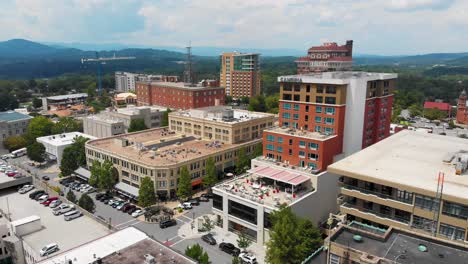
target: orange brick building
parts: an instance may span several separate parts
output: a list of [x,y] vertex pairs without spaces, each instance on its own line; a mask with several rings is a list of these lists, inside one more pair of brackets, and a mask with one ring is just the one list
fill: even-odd
[[[188,86],[183,83],[161,82],[138,82],[136,86],[137,104],[141,106],[157,105],[174,109],[189,109],[220,105],[224,105],[225,96],[224,87],[198,86]],[[213,82],[206,82],[209,84]]]
[[305,167],[323,172],[333,162],[336,155],[342,154],[346,156],[390,136],[391,111],[393,102],[393,91],[395,87],[396,74],[369,73],[359,72],[327,72],[307,75],[283,76],[277,77],[280,84],[280,99],[279,128],[265,130],[263,138],[264,146],[264,156],[296,166]]
[[468,120],[467,101],[467,97],[466,92],[467,91],[463,90],[460,95],[458,100],[457,109],[456,119],[457,123],[461,124],[465,124],[468,125]]
[[226,89],[226,95],[231,96],[234,98],[247,97],[253,97],[259,95],[261,92],[261,78],[259,58],[260,54],[250,53],[228,52],[221,55],[220,85]]

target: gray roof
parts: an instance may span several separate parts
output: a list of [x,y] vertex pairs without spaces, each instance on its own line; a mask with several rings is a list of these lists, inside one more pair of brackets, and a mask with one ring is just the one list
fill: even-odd
[[121,191],[136,197],[138,197],[139,189],[135,187],[122,182],[118,182],[115,186],[115,188]]
[[88,170],[82,167],[80,167],[74,171],[74,173],[84,177],[85,178],[89,179],[91,175],[91,172]]
[[87,97],[89,96],[85,93],[80,93],[76,94],[60,95],[47,97],[48,100],[63,100],[77,98]]
[[26,119],[31,119],[32,117],[28,115],[23,114],[18,112],[12,111],[8,111],[6,112],[0,112],[0,121],[14,121]]

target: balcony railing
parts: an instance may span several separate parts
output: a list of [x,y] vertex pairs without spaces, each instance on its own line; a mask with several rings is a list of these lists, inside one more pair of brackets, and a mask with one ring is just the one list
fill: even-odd
[[354,204],[347,202],[341,205],[341,206],[353,209],[355,209],[362,212],[372,214],[378,217],[383,218],[389,219],[395,221],[402,222],[400,223],[408,224],[410,223],[410,219],[405,218],[397,216],[393,216],[386,214],[381,213],[373,210],[358,206]]
[[412,198],[410,199],[404,199],[396,197],[380,192],[359,187],[343,183],[342,186],[344,188],[349,190],[353,190],[358,191],[365,194],[375,195],[376,196],[383,199],[387,199],[405,203],[410,204],[414,203],[413,202]]

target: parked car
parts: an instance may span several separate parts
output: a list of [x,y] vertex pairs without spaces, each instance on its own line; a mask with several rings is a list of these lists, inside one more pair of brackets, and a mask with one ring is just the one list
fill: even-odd
[[40,199],[38,198],[40,198],[47,193],[44,192],[42,192],[40,193],[36,195],[35,195],[33,199],[37,201]]
[[125,213],[133,207],[135,207],[135,205],[133,205],[129,203],[129,204],[124,205],[121,209],[121,211]]
[[49,206],[51,208],[55,208],[62,204],[62,201],[60,200],[54,200],[56,201],[52,201]]
[[223,242],[219,244],[219,248],[223,251],[233,256],[238,256],[240,253],[240,249],[236,247],[231,243],[227,243]]
[[118,206],[114,207],[118,210],[122,210],[122,208],[126,205],[130,203],[128,202],[124,202],[120,203]]
[[38,198],[37,200],[40,204],[41,203],[45,201],[49,198],[48,194],[44,194]]
[[145,212],[144,210],[140,209],[136,210],[130,215],[135,218],[136,218],[144,214]]
[[113,198],[111,197],[105,197],[101,200],[104,204],[108,204],[108,202]]
[[73,210],[73,211],[68,212],[64,214],[64,220],[66,221],[70,221],[81,216],[82,216],[82,215],[81,211],[77,210]]
[[204,202],[209,202],[209,198],[205,197],[206,196],[201,196],[199,199],[199,201]]
[[190,202],[185,202],[180,204],[176,207],[184,209],[185,210],[192,209],[192,206]]
[[209,198],[207,199],[212,199],[213,197],[213,193],[206,193],[201,195],[203,197]]
[[250,264],[257,264],[257,260],[255,256],[246,252],[243,252],[239,254],[239,258],[241,261],[241,263]]
[[17,173],[13,172],[9,171],[11,172],[7,172],[6,174],[8,177],[12,177],[16,176]]
[[159,223],[160,228],[163,229],[168,227],[177,225],[177,221],[175,219],[171,219],[169,220],[164,220]]
[[40,250],[40,252],[39,252],[41,257],[47,256],[58,251],[59,249],[58,245],[56,243],[52,243],[52,244],[47,245]]
[[24,194],[32,190],[33,188],[34,190],[34,186],[32,185],[24,185],[19,191],[20,194]]
[[90,186],[89,187],[85,189],[83,193],[85,194],[89,194],[95,192],[96,190],[94,187]]
[[51,202],[58,200],[58,197],[49,197],[47,200],[41,203],[42,204],[45,206],[49,206]]
[[120,205],[124,203],[124,201],[118,201],[114,202],[111,206],[114,208],[116,208]]
[[135,207],[130,207],[132,208],[128,209],[127,213],[130,215],[134,214],[132,213],[139,209],[138,207],[134,206]]
[[42,176],[42,180],[47,181],[51,180],[50,179],[50,177],[45,175],[46,176]]
[[71,211],[74,210],[75,207],[72,205],[66,204],[62,204],[58,207],[54,208],[53,213],[55,216],[60,215]]
[[29,194],[29,198],[32,199],[33,199],[37,196],[36,195],[45,193],[45,191],[43,190],[37,190]]
[[193,205],[197,206],[201,204],[200,203],[198,199],[192,199],[188,202],[193,206]]
[[208,234],[204,235],[201,237],[203,241],[204,241],[211,245],[216,245],[217,243],[215,239],[212,234]]

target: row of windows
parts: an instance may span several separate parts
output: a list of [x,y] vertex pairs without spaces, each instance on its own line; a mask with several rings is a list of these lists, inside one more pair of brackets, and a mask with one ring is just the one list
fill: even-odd
[[[324,110],[324,113],[332,115],[334,115],[336,111],[337,110],[333,107],[324,107],[325,109],[321,106],[316,106],[315,108],[315,112],[318,113],[322,113],[323,111]],[[289,103],[284,103],[283,105],[283,109],[288,110],[292,109],[291,108],[291,104]],[[294,104],[293,106],[295,111],[296,110],[299,111],[300,107],[300,105],[298,104]],[[287,118],[289,118],[290,118],[290,113],[283,113],[283,118],[284,117],[286,118],[284,115],[287,114]],[[306,106],[306,112],[308,112],[308,106]]]
[[[319,155],[315,153],[306,153],[306,152],[301,150],[299,153],[298,152],[300,158],[304,158],[307,156],[308,159],[317,161],[319,159]],[[265,148],[269,151],[275,151],[275,147],[275,146],[271,144],[267,144]],[[276,149],[277,152],[279,153],[283,153],[283,148],[282,146],[278,146]],[[288,149],[288,153],[289,155],[293,155],[293,153],[292,149]]]

